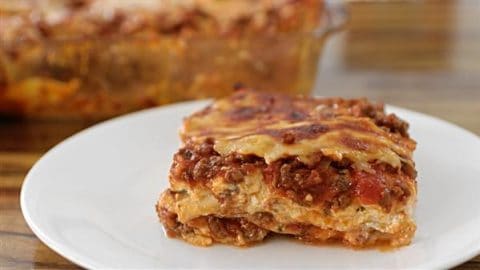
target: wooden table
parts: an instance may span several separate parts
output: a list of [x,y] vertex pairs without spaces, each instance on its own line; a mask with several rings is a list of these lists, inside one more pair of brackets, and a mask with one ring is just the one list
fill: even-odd
[[[480,0],[465,1],[448,1],[377,3],[359,3],[349,4],[351,18],[348,30],[333,37],[327,43],[319,72],[316,93],[321,95],[364,96],[437,116],[455,123],[480,135],[480,28],[477,21],[480,16]],[[79,122],[37,122],[0,120],[0,269],[15,268],[29,268],[68,269],[77,267],[58,255],[39,241],[27,226],[22,216],[19,205],[19,195],[24,176],[32,165],[45,151],[66,137],[92,124]],[[457,269],[480,269],[480,256],[462,265]]]

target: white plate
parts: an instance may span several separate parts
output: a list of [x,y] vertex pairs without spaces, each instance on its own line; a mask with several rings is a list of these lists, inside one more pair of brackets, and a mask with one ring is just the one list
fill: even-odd
[[338,247],[305,245],[285,238],[275,239],[251,248],[241,248],[219,245],[208,248],[194,247],[182,241],[166,237],[155,213],[154,206],[158,196],[167,186],[167,176],[173,154],[179,145],[178,130],[183,117],[204,106],[206,102],[192,102],[139,112],[112,120],[86,130],[68,139],[47,153],[30,171],[23,185],[21,196],[21,207],[26,220],[37,236],[51,248],[76,264],[89,268],[190,268],[215,269],[240,268],[244,269],[261,268],[275,269],[282,268],[377,268],[384,269],[417,268],[447,268],[463,262],[480,253],[480,138],[451,124],[428,116],[398,108],[388,107],[389,111],[396,113],[411,123],[411,135],[419,142],[415,156],[418,172],[418,202],[416,212],[417,232],[412,245],[393,251],[363,250],[359,251]]

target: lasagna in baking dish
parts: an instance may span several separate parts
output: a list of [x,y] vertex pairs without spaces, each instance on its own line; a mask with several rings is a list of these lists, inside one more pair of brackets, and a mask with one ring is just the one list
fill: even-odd
[[38,118],[73,118],[100,119],[148,107],[192,99],[211,97],[223,97],[230,93],[230,86],[238,81],[281,92],[308,93],[312,85],[320,51],[327,33],[336,28],[326,14],[332,14],[322,0],[69,0],[0,0],[0,114]]
[[227,98],[219,100],[185,119],[181,133],[183,145],[174,156],[169,178],[170,186],[160,197],[156,207],[159,216],[169,236],[180,238],[195,245],[206,246],[216,243],[222,243],[243,246],[262,241],[268,234],[288,234],[308,243],[340,242],[353,247],[384,246],[396,247],[409,244],[417,229],[411,215],[416,198],[416,173],[412,156],[416,143],[409,136],[407,123],[392,114],[386,114],[382,105],[371,103],[365,99],[355,99],[294,97],[242,89]]

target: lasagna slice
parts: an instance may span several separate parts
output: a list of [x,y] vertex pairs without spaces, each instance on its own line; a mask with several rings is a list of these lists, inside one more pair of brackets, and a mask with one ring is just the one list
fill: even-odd
[[381,245],[395,247],[409,244],[417,227],[412,219],[412,212],[416,197],[416,173],[412,156],[416,144],[407,133],[408,124],[392,114],[386,114],[382,105],[371,103],[364,99],[347,100],[338,98],[323,99],[304,97],[296,97],[250,90],[239,90],[231,96],[220,100],[186,118],[181,133],[183,145],[174,156],[169,178],[170,186],[160,197],[156,207],[159,217],[169,236],[177,237],[196,245],[207,246],[217,242],[241,246],[249,245],[261,241],[269,234],[288,234],[306,242],[315,243],[338,241],[350,246],[364,247]]

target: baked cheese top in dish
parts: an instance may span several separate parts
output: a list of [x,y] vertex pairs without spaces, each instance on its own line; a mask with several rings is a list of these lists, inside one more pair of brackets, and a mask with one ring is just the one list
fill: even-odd
[[380,245],[395,247],[409,244],[415,232],[415,225],[411,216],[416,197],[416,173],[412,156],[416,143],[408,136],[408,124],[394,115],[385,113],[383,105],[371,103],[365,99],[354,99],[297,97],[242,89],[227,98],[216,101],[204,109],[186,118],[181,133],[183,147],[175,154],[170,174],[170,188],[162,194],[157,204],[157,212],[169,235],[181,238],[195,245],[209,245],[215,242],[244,246],[261,241],[269,234],[288,234],[307,242],[338,241],[350,246],[361,247]]
[[265,34],[281,32],[293,32],[312,31],[318,26],[319,14],[323,9],[323,0],[248,0],[236,1],[200,0],[15,0],[0,0],[0,33],[6,45],[17,46],[19,41],[38,42],[49,40],[64,40],[68,39],[81,40],[86,37],[102,39],[108,36],[134,36],[141,33],[148,37],[157,36],[154,34],[169,35],[179,35],[183,37],[196,36],[211,36],[220,37],[224,35],[237,35],[241,33],[256,33]]

